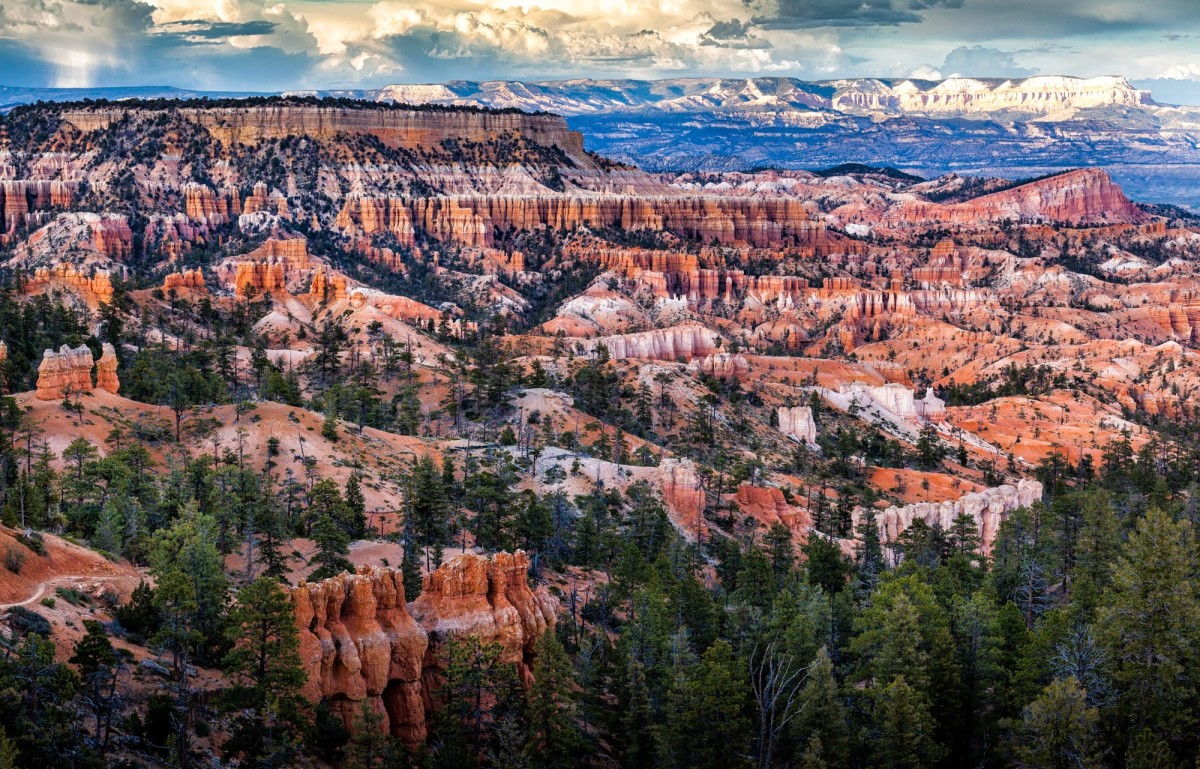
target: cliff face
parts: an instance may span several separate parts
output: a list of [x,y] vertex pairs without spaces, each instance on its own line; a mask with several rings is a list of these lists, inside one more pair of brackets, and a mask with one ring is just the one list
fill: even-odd
[[51,268],[40,268],[35,271],[31,288],[35,289],[55,284],[72,287],[82,293],[86,299],[98,303],[109,303],[113,300],[114,290],[108,271],[97,271],[92,274],[88,274],[68,264],[58,264]]
[[495,233],[508,230],[573,229],[583,226],[670,232],[706,243],[714,241],[727,245],[776,246],[804,231],[820,229],[801,201],[788,197],[766,198],[730,197],[718,195],[635,195],[617,190],[605,194],[531,195],[464,195],[406,198],[348,198],[334,223],[342,232],[370,235],[388,231],[403,245],[414,246],[417,228],[442,241],[471,246],[493,246]]
[[698,325],[683,325],[670,328],[601,338],[587,342],[588,348],[594,350],[601,346],[607,347],[611,359],[641,358],[673,361],[680,358],[686,361],[699,357],[710,356],[717,352],[717,335],[706,327]]
[[[412,149],[440,147],[442,140],[473,137],[482,142],[509,134],[523,135],[547,145],[557,145],[583,167],[593,167],[593,162],[584,154],[581,134],[568,130],[564,119],[556,115],[462,111],[431,111],[394,109],[362,109],[300,104],[279,104],[241,108],[178,109],[180,115],[202,126],[216,139],[228,146],[240,144],[254,145],[262,141],[297,136],[323,140],[333,139],[340,134],[373,136],[389,147]],[[106,127],[137,108],[104,107],[66,111],[62,119],[85,133]]]
[[914,203],[900,208],[892,218],[893,222],[915,222],[942,221],[967,224],[981,220],[1043,221],[1087,224],[1107,222],[1139,222],[1147,218],[1126,196],[1105,171],[1097,169],[1081,169],[1032,182],[953,205],[943,206],[927,203]]
[[529,682],[534,643],[554,624],[557,601],[542,588],[535,591],[527,586],[528,558],[523,552],[497,554],[489,558],[469,553],[453,558],[426,577],[423,594],[412,604],[406,603],[400,571],[364,568],[360,574],[345,574],[316,583],[305,583],[290,592],[300,634],[301,658],[308,680],[303,693],[313,701],[326,701],[349,727],[364,702],[382,717],[390,733],[413,745],[425,741],[427,716],[435,701],[448,640],[478,636],[483,643],[500,643],[503,661],[514,665],[523,681]]
[[808,444],[815,444],[817,433],[811,407],[807,406],[799,406],[797,407],[780,407],[777,411],[778,424],[780,432],[800,442]]
[[969,515],[977,524],[985,553],[990,551],[1000,524],[1008,513],[1020,507],[1027,507],[1042,498],[1043,488],[1040,482],[1028,479],[1021,479],[1016,486],[1005,485],[967,494],[956,500],[939,503],[916,503],[898,507],[890,507],[877,515],[883,542],[895,542],[914,520],[920,519],[930,526],[938,525],[944,530],[948,530],[956,517],[962,514]]

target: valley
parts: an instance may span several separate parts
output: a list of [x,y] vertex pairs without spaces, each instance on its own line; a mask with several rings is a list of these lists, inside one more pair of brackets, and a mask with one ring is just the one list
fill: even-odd
[[[1200,347],[1200,221],[1183,208],[1142,201],[1119,182],[1193,159],[1188,109],[1162,107],[1121,79],[1064,83],[782,83],[772,98],[716,93],[717,83],[561,84],[519,99],[495,83],[285,97],[67,102],[17,106],[0,118],[0,527],[3,684],[39,667],[59,675],[48,714],[22,694],[0,704],[23,767],[36,755],[86,755],[93,765],[514,766],[1010,766],[1036,739],[1030,708],[1080,707],[1106,723],[1086,736],[1122,766],[1146,733],[1179,759],[1195,757],[1196,692],[1130,640],[1147,617],[1126,607],[1141,588],[1162,591],[1171,638],[1195,639],[1196,591],[1167,589],[1193,573]],[[1145,146],[1092,133],[1097,110],[1155,115]],[[951,122],[978,139],[954,138],[955,167],[989,169],[980,177],[943,165],[943,145],[923,139]],[[800,113],[829,127],[802,127],[841,154],[824,155],[794,135]],[[1022,116],[1019,129],[963,115],[979,106]],[[77,701],[73,688],[119,684],[127,693]],[[908,149],[873,156],[880,130]],[[1153,570],[1136,548],[1153,548],[1172,571]],[[768,743],[759,726],[788,720]],[[104,659],[80,664],[86,640]],[[740,149],[753,125],[757,157]]]

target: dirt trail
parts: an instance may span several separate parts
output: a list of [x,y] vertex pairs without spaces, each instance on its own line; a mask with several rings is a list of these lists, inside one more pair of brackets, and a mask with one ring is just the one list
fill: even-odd
[[58,583],[101,582],[127,580],[128,576],[59,575],[38,583],[36,590],[32,596],[24,600],[10,603],[0,603],[0,611],[17,606],[26,606],[38,601],[45,595],[47,588]]

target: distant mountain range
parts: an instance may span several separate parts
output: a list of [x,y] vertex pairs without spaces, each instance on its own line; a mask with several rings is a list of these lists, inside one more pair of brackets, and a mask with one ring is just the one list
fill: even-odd
[[586,136],[589,149],[654,170],[728,170],[768,166],[811,169],[851,162],[885,165],[928,176],[952,172],[1028,177],[1069,167],[1104,166],[1138,198],[1200,207],[1200,107],[1164,105],[1122,77],[1085,78],[1041,76],[1019,80],[956,78],[939,81],[904,79],[850,79],[812,82],[780,77],[744,79],[693,78],[650,81],[585,79],[547,82],[458,81],[429,85],[395,85],[373,90],[296,92],[380,101],[510,107],[561,113]]
[[688,78],[651,81],[585,79],[528,83],[512,81],[458,81],[426,85],[393,85],[371,90],[297,91],[295,95],[325,95],[391,102],[456,104],[541,110],[569,116],[609,114],[674,114],[717,113],[742,116],[773,116],[811,113],[896,117],[905,115],[991,117],[1008,114],[1016,118],[1069,119],[1081,109],[1154,106],[1150,92],[1136,88],[1123,77],[1084,78],[1041,76],[1020,80],[954,78],[940,81],[872,79],[806,81],[782,77],[744,79]]
[[[950,172],[1018,177],[1077,167],[1104,167],[1138,199],[1200,207],[1200,107],[1164,105],[1123,77],[1038,76],[1019,80],[960,78],[932,81],[909,79],[858,79],[807,81],[781,77],[740,79],[690,78],[660,80],[460,81],[423,85],[394,85],[368,90],[297,91],[292,94],[417,104],[471,105],[558,113],[586,136],[588,149],[653,170],[727,170],[759,167],[820,168],[851,162],[890,166],[929,177]],[[72,89],[0,89],[0,106],[30,101],[89,98],[180,98],[248,95],[159,88]]]

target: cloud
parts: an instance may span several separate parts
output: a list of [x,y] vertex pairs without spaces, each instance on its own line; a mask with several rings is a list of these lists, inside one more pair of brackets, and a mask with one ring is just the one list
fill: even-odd
[[264,19],[241,22],[214,22],[195,20],[172,22],[163,25],[159,28],[169,34],[177,34],[182,37],[194,40],[221,40],[241,36],[260,36],[269,35],[277,28],[275,23]]
[[728,21],[715,21],[711,27],[700,36],[699,44],[705,46],[711,46],[731,48],[750,48],[765,49],[773,47],[770,42],[754,34],[752,24],[738,19],[732,19]]
[[769,0],[761,1],[760,11],[753,19],[755,23],[764,27],[795,28],[834,27],[885,27],[922,22],[924,12],[934,8],[962,8],[964,0]]
[[943,72],[974,77],[1004,77],[1023,78],[1037,74],[1038,70],[1020,66],[1013,53],[977,45],[959,47],[948,53],[941,68]]
[[1123,68],[1133,77],[1193,78],[1188,71],[1169,69],[1195,60],[1187,34],[1200,26],[1200,2],[1193,0],[873,0],[0,0],[0,83],[76,86],[158,84],[238,90],[377,86],[392,82],[443,81],[449,79],[544,79],[568,77],[662,77],[683,74],[732,76],[772,73],[810,79],[888,75],[1024,77],[1035,73],[1108,74]]

